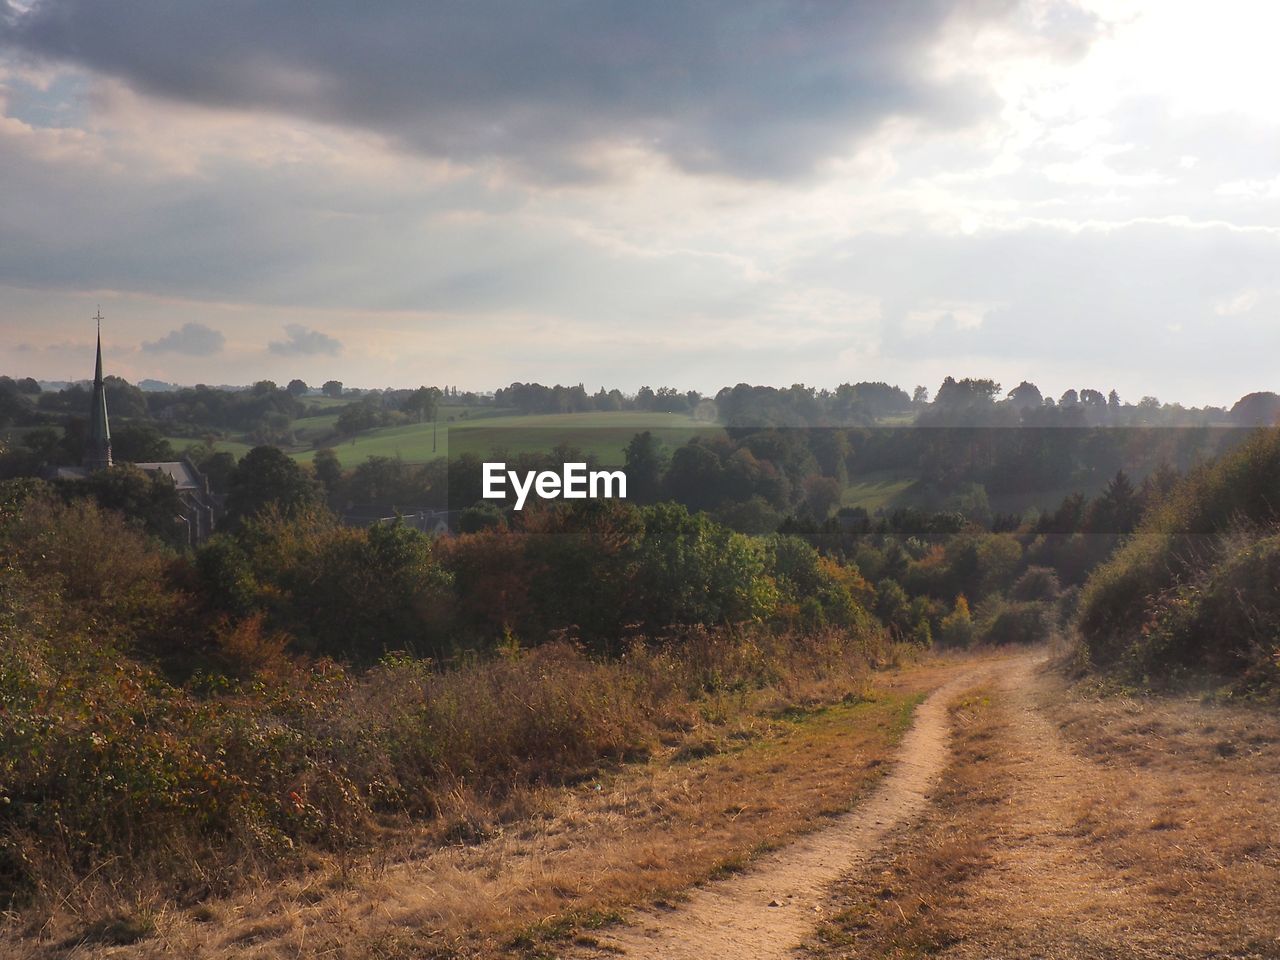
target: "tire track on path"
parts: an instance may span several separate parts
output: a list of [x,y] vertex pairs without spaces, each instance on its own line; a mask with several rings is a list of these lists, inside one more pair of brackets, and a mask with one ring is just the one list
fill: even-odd
[[987,677],[999,665],[987,664],[966,671],[937,689],[917,708],[914,723],[903,739],[893,769],[858,807],[826,826],[754,862],[746,871],[692,890],[689,901],[671,911],[643,910],[632,916],[630,925],[606,931],[599,938],[599,949],[573,955],[585,957],[623,956],[637,960],[704,960],[708,957],[734,957],[740,960],[780,960],[787,957],[821,919],[822,900],[828,886],[880,847],[890,833],[916,817],[928,803],[928,791],[949,761],[950,749],[948,706],[956,695]]

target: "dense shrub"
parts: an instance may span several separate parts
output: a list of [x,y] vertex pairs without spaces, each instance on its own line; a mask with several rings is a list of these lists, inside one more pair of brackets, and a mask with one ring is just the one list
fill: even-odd
[[937,638],[938,642],[944,647],[959,648],[966,648],[973,643],[975,633],[969,606],[965,596],[961,594],[956,597],[953,610],[942,619]]
[[1277,652],[1280,648],[1280,535],[1258,536],[1251,531],[1241,530],[1222,538],[1214,547],[1214,556],[1187,579],[1147,602],[1148,618],[1140,630],[1140,640],[1125,652],[1125,665],[1132,673],[1147,676],[1167,674],[1183,669],[1202,667],[1217,673],[1249,673],[1260,682],[1276,682]]
[[1054,625],[1052,604],[1040,601],[1000,602],[984,616],[978,635],[981,642],[997,646],[1015,644],[1026,645],[1042,642],[1049,637]]
[[1232,453],[1188,475],[1144,520],[1133,537],[1088,579],[1080,598],[1077,621],[1081,638],[1081,655],[1088,663],[1101,667],[1119,666],[1153,677],[1183,666],[1238,671],[1271,663],[1279,638],[1273,627],[1268,584],[1275,583],[1274,550],[1269,546],[1280,512],[1280,430],[1259,432]]

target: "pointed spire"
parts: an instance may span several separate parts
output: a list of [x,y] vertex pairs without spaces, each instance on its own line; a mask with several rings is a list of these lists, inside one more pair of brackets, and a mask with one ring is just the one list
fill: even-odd
[[101,320],[100,306],[94,318],[98,324],[95,374],[92,403],[84,457],[84,467],[89,470],[98,470],[107,468],[112,466],[111,442],[103,376],[103,370],[101,340]]

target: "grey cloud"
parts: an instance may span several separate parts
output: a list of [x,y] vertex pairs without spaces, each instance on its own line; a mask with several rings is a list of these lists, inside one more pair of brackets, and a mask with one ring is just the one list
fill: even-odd
[[647,145],[686,169],[778,178],[802,175],[894,116],[911,116],[944,125],[963,124],[996,104],[992,93],[978,82],[928,76],[926,51],[956,17],[980,20],[1015,16],[1016,0],[857,0],[832,4],[797,0],[551,2],[534,4],[521,0],[444,0],[427,5],[411,0],[364,5],[335,0],[233,0],[227,3],[130,3],[123,0],[39,0],[29,11],[0,17],[0,43],[30,55],[67,61],[122,79],[141,90],[194,103],[263,109],[379,132],[408,148],[465,160],[500,157],[551,178],[588,176],[591,145],[607,141]]
[[283,341],[274,341],[269,344],[269,351],[275,354],[287,356],[314,355],[325,355],[336,356],[342,351],[342,344],[337,340],[323,333],[298,324],[289,324],[284,328],[288,338]]
[[157,340],[142,343],[142,351],[153,353],[173,352],[193,356],[209,356],[219,353],[225,344],[225,337],[221,332],[203,324],[195,323],[187,323]]

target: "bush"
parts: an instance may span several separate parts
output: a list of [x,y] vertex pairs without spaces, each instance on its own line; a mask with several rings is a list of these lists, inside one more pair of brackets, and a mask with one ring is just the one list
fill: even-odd
[[972,644],[974,637],[974,628],[967,599],[962,593],[956,597],[954,609],[941,620],[937,641],[944,647],[967,648]]
[[1006,645],[1015,644],[1026,645],[1046,641],[1053,627],[1052,605],[1044,602],[1025,601],[1002,604],[981,632],[981,641],[993,645]]
[[1055,571],[1049,568],[1033,566],[1028,568],[1010,589],[1009,596],[1016,601],[1056,601],[1061,593],[1061,584]]
[[1077,620],[1083,658],[1095,667],[1120,667],[1149,677],[1180,668],[1205,667],[1239,672],[1266,660],[1271,607],[1264,589],[1253,585],[1271,583],[1269,544],[1280,513],[1280,430],[1259,431],[1237,450],[1185,477],[1142,523],[1133,537],[1088,579],[1080,597]]
[[1247,674],[1254,680],[1270,683],[1276,682],[1277,653],[1280,649],[1280,535],[1259,536],[1244,529],[1222,539],[1216,548],[1216,557],[1189,580],[1165,591],[1148,605],[1149,615],[1141,630],[1141,641],[1126,651],[1126,667],[1134,674],[1152,676],[1201,667],[1220,674]]

